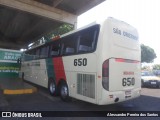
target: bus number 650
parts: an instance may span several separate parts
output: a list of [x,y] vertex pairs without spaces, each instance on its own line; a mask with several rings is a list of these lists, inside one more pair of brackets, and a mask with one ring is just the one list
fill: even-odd
[[78,59],[74,59],[74,66],[87,66],[87,58],[80,58]]
[[133,85],[131,86],[135,85],[135,78],[134,77],[130,78],[131,77],[127,78],[123,78],[122,81],[122,85],[125,86],[130,86]]

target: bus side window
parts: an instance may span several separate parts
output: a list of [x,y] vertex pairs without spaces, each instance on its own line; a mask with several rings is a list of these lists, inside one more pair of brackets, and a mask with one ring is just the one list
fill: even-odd
[[87,52],[91,51],[91,47],[84,45],[79,45],[79,52]]
[[97,41],[97,37],[98,33],[97,27],[94,26],[94,27],[89,28],[86,30],[79,33],[80,35],[80,41],[78,45],[78,53],[89,53],[95,50]]
[[67,47],[65,51],[65,54],[73,54],[74,52],[74,48]]
[[25,57],[23,58],[27,61],[29,61],[35,59],[35,50],[31,50],[24,54]]
[[62,55],[72,55],[76,53],[77,44],[77,40],[75,35],[73,35],[75,34],[71,35],[67,37],[63,38],[62,47],[63,47],[62,51]]
[[40,58],[44,58],[48,57],[49,47],[50,46],[43,46],[40,51]]
[[[79,47],[78,51],[81,53],[82,52],[86,52],[84,53],[89,52],[92,50],[91,44],[92,46],[92,42],[91,38],[92,34],[86,33],[82,33],[81,35],[80,44],[79,42]],[[87,31],[86,30],[86,32],[87,32]]]
[[92,46],[91,45],[92,49],[93,50],[94,50],[96,46],[96,42],[98,38],[97,39],[98,33],[97,29],[96,31],[95,29],[93,37]]
[[35,59],[38,59],[40,56],[40,49],[38,47],[36,50]]
[[58,56],[60,52],[60,43],[58,42],[53,42],[53,44],[51,44],[50,56],[55,57],[53,56]]

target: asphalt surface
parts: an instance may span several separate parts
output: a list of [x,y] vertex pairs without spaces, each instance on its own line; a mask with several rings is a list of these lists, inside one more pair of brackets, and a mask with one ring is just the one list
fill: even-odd
[[[0,94],[0,111],[65,111],[69,113],[69,111],[91,111],[88,113],[94,116],[95,112],[93,111],[103,111],[107,113],[107,111],[133,111],[131,112],[138,111],[160,111],[160,89],[150,88],[142,88],[141,95],[140,97],[135,99],[120,103],[111,105],[104,105],[100,106],[85,102],[78,100],[73,99],[69,102],[64,102],[58,97],[54,97],[50,96],[50,95],[46,89],[39,87],[38,88],[38,92],[36,93],[31,94],[15,95],[5,95],[1,93]],[[96,120],[100,118],[101,119],[120,119],[124,120],[128,118],[128,117],[115,117],[117,118],[109,117],[102,117],[96,116],[98,117],[85,117],[84,119],[92,119],[92,120],[96,119]],[[133,117],[129,117],[130,120],[131,119],[147,119],[145,120],[152,119],[160,119],[160,118],[154,117],[139,117],[141,118]],[[63,119],[67,120],[74,119],[82,119],[84,118],[82,117],[68,117],[62,118],[64,117],[58,117],[58,119]],[[52,118],[41,118],[44,119],[54,119]],[[0,118],[3,119],[7,119],[5,118]],[[53,118],[56,119],[56,118],[57,117]]]
[[23,81],[22,79],[18,78],[0,78],[0,89],[2,90],[3,94],[13,95],[14,94],[25,94],[32,93],[37,91],[36,87],[35,87],[32,85]]

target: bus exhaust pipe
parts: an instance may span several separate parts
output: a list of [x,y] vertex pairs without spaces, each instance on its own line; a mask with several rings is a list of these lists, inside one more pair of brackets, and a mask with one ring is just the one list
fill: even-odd
[[119,98],[115,98],[114,102],[118,102],[119,100]]

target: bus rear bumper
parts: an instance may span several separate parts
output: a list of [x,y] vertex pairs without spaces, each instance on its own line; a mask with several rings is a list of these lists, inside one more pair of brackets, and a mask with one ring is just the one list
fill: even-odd
[[141,92],[141,88],[136,88],[138,89],[134,89],[125,91],[121,91],[109,92],[105,90],[103,90],[102,95],[102,99],[98,101],[99,106],[100,105],[103,105],[112,104],[125,101],[139,97]]

